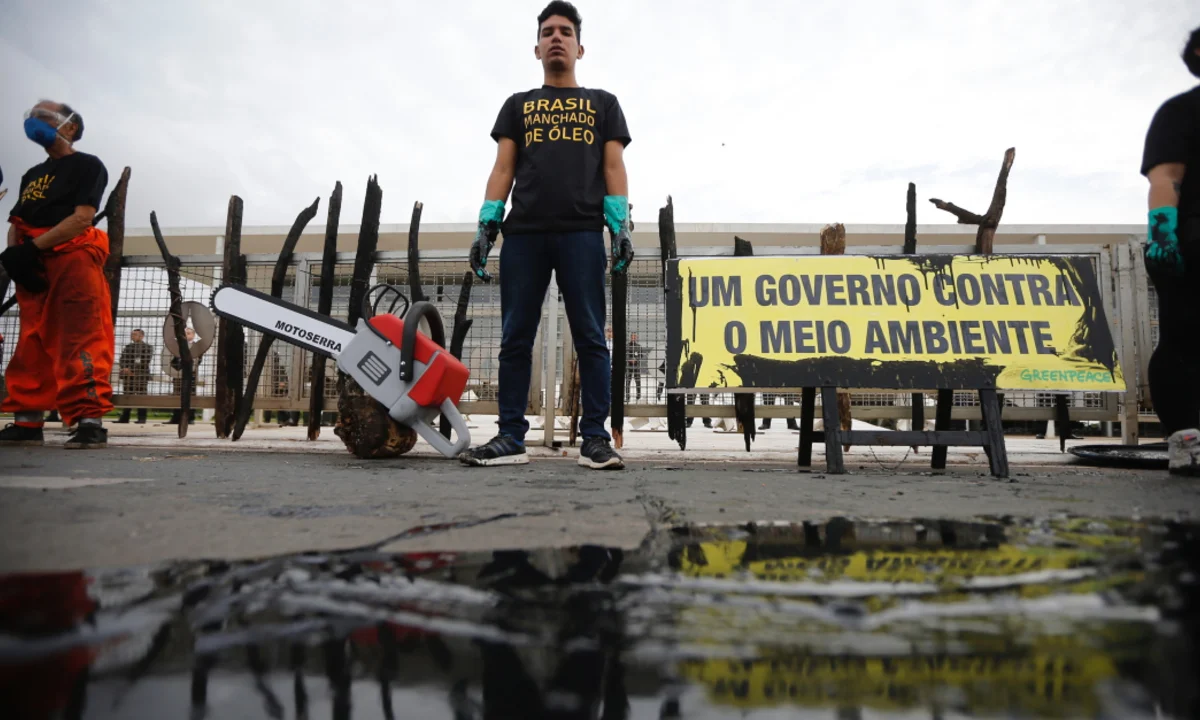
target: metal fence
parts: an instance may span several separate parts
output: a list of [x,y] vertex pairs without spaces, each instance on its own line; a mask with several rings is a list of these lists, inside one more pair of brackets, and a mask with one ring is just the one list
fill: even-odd
[[[1085,255],[1092,258],[1132,394],[1070,393],[1073,420],[1129,420],[1128,407],[1144,409],[1145,367],[1157,333],[1157,309],[1140,262],[1139,240],[1132,237],[1129,243],[1113,246],[1000,245],[996,253]],[[162,341],[170,301],[166,273],[158,256],[125,257],[116,330],[116,360],[112,379],[117,406],[177,408],[178,374]],[[641,247],[628,275],[626,418],[666,416],[666,336],[661,263],[657,251]],[[469,313],[474,322],[464,344],[463,362],[471,369],[471,379],[463,407],[467,412],[494,413],[501,333],[499,285],[503,278],[497,273],[493,284],[473,283]],[[535,348],[533,380],[527,412],[550,417],[563,414],[564,366],[574,360],[563,304],[552,282]],[[277,341],[256,393],[255,408],[267,410],[307,410],[311,390],[311,354]],[[448,330],[468,264],[463,251],[423,251],[420,264],[422,289],[443,314]],[[853,417],[870,420],[911,418],[912,393],[866,390],[852,393]],[[320,285],[320,253],[297,254],[288,272],[283,298],[316,310]],[[208,304],[212,289],[220,282],[220,256],[183,256],[181,287],[184,299]],[[1054,393],[1010,392],[1004,394],[1006,420],[1053,420]],[[132,330],[141,328],[153,353],[148,378],[121,376],[120,361]],[[210,408],[214,405],[216,362],[220,349],[215,342],[199,361],[193,407]],[[378,252],[372,282],[407,286],[407,253],[399,251]],[[347,317],[353,253],[338,253],[331,315]],[[733,393],[689,397],[689,416],[732,417]],[[758,396],[758,417],[799,416],[799,395]],[[248,286],[268,291],[276,255],[248,255]],[[14,349],[19,318],[15,309],[0,319],[5,367]],[[976,393],[957,392],[952,416],[958,419],[980,419]],[[816,247],[771,247],[765,251],[773,255],[817,255]],[[732,256],[732,246],[719,248],[686,248],[686,256]],[[246,370],[258,350],[261,334],[246,329]],[[894,254],[894,247],[851,247],[850,254]],[[928,246],[925,252],[970,253],[970,246]],[[334,399],[336,373],[328,372],[324,397]],[[931,419],[935,395],[924,395]]]

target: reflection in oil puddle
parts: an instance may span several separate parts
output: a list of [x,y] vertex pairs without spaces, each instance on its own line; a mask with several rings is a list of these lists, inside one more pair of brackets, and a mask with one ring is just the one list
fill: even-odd
[[633,551],[590,546],[556,550],[396,554],[361,552],[298,555],[245,563],[191,562],[144,569],[0,577],[0,693],[7,716],[87,718],[232,717],[305,718],[451,717],[455,718],[918,717],[1196,717],[1199,526],[1179,522],[1060,520],[909,521],[690,527],[655,533]]

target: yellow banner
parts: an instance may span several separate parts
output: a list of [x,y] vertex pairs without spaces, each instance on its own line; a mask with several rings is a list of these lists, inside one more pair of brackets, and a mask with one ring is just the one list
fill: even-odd
[[1124,382],[1091,261],[1083,256],[934,256],[719,257],[676,260],[669,274],[668,317],[669,374],[675,388],[791,388],[825,386],[886,389],[983,388],[1076,391],[1124,391]]

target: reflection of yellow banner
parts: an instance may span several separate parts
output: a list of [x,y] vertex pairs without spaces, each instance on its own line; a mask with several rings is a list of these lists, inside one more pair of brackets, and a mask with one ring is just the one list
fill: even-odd
[[867,388],[927,388],[940,387],[1120,391],[1125,387],[1091,262],[1083,256],[948,256],[728,257],[678,260],[671,278],[668,314],[671,373],[677,388],[790,388],[826,385]]
[[926,705],[948,687],[961,690],[971,711],[1019,710],[1024,713],[1047,713],[1051,716],[1082,714],[1090,716],[1098,709],[1097,683],[1116,676],[1116,666],[1109,655],[1075,646],[1047,652],[947,654],[885,657],[801,655],[743,661],[713,660],[683,662],[679,669],[682,676],[705,687],[713,703],[743,707],[766,707],[790,704],[804,706],[865,706],[884,710]]
[[1066,548],[1021,548],[1009,545],[983,550],[946,550],[860,551],[845,555],[822,555],[814,557],[787,557],[741,562],[748,545],[743,541],[700,543],[698,548],[703,558],[687,553],[681,555],[679,571],[685,575],[714,577],[746,572],[761,580],[782,582],[844,579],[867,582],[899,582],[936,583],[943,579],[981,576],[996,577],[1048,570],[1071,569],[1097,556],[1094,551]]

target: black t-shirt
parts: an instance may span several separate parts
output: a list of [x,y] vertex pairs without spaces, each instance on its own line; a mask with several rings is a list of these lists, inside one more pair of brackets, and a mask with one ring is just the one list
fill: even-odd
[[103,194],[108,180],[107,170],[99,158],[86,153],[75,152],[58,159],[49,158],[25,173],[19,186],[20,194],[10,214],[19,218],[32,227],[39,228],[51,228],[75,212],[76,206],[85,205],[100,210]]
[[603,198],[607,194],[604,172],[604,148],[607,141],[616,140],[627,146],[631,140],[623,112],[615,95],[600,89],[543,87],[518,93],[508,98],[500,111],[491,135],[498,142],[501,137],[511,138],[518,145],[518,156],[509,212],[502,228],[505,235],[604,229]]
[[1166,163],[1183,163],[1187,168],[1180,192],[1179,211],[1180,219],[1200,217],[1200,85],[1192,90],[1176,96],[1166,101],[1155,114],[1146,136],[1141,173],[1146,176],[1153,167]]

